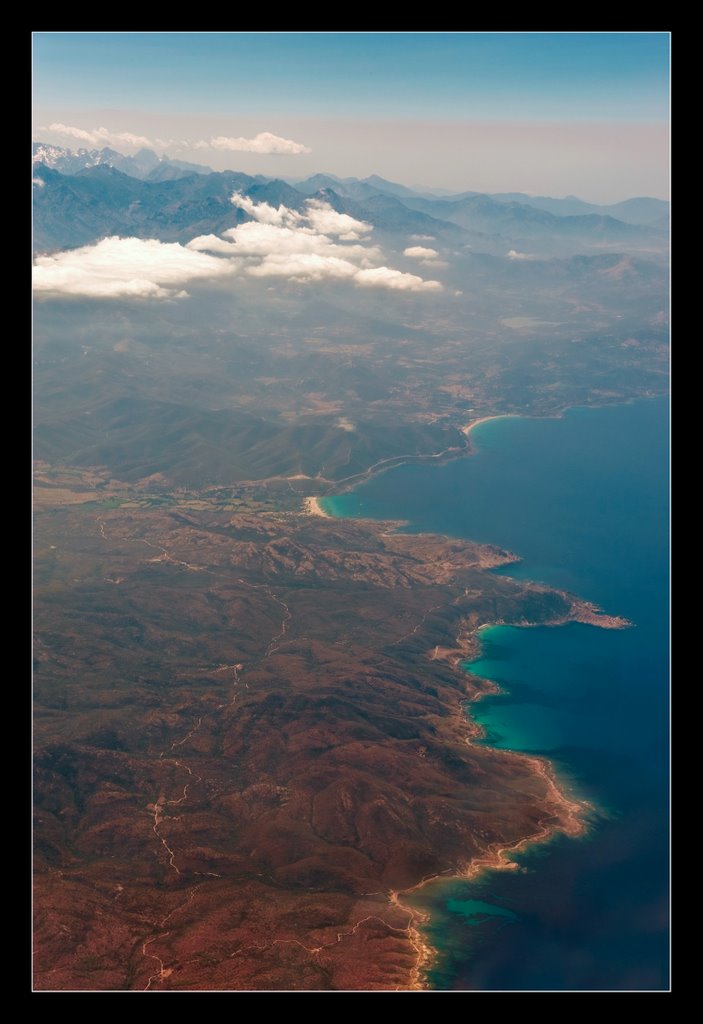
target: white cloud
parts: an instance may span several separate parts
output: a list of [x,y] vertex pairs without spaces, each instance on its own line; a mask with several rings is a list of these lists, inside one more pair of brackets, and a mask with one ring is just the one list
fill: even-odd
[[148,298],[172,298],[185,296],[181,286],[192,280],[213,278],[236,273],[237,263],[190,250],[179,244],[133,238],[108,237],[93,245],[36,258],[34,274],[34,290],[41,293],[102,298],[125,297]]
[[425,261],[438,259],[439,253],[435,249],[419,246],[412,247],[409,247],[404,250],[404,255],[411,258]]
[[235,244],[219,236],[212,234],[206,235],[198,236],[187,243],[187,248],[195,251],[202,252],[202,251],[219,253],[232,256],[240,255]]
[[414,234],[409,236],[411,241],[436,241],[435,236],[426,235],[420,234]]
[[46,183],[42,178],[38,177],[32,177],[32,184],[40,188],[45,187]]
[[439,258],[439,254],[437,250],[430,248],[418,246],[409,247],[404,250],[404,255],[418,261],[423,266],[435,269],[446,268],[449,264]]
[[66,125],[62,123],[52,123],[48,127],[40,128],[39,131],[49,131],[76,139],[92,145],[112,145],[121,143],[129,146],[142,147],[153,147],[152,141],[145,137],[126,132],[113,132],[103,127],[88,130],[73,126]]
[[[380,258],[381,253],[377,247],[358,244],[343,245],[302,225],[294,228],[250,221],[226,230],[222,238],[236,243],[231,251],[232,255],[252,257],[264,257],[270,254],[279,255],[289,255],[311,253],[324,256],[348,258],[361,263],[369,263],[373,260]],[[212,251],[226,252],[220,245],[215,250],[211,243],[203,244],[202,237],[210,239],[215,236],[200,236],[188,245],[194,248],[206,248]]]
[[275,225],[291,225],[301,222],[302,218],[301,214],[282,205],[276,208],[265,202],[257,203],[250,197],[235,191],[231,197],[232,204],[242,209],[260,223]]
[[277,208],[236,193],[231,200],[255,219],[223,231],[222,235],[200,235],[185,245],[133,238],[109,237],[93,245],[36,259],[34,286],[39,293],[106,298],[175,298],[187,294],[181,289],[191,281],[220,278],[239,273],[261,278],[283,278],[305,283],[331,280],[352,282],[358,286],[417,292],[442,290],[441,283],[377,264],[383,259],[381,249],[358,236],[371,231],[372,226],[338,213],[320,199],[306,206],[304,214],[281,205]]
[[318,199],[309,199],[306,203],[308,210],[307,218],[312,227],[322,234],[339,236],[342,240],[357,240],[361,235],[372,231],[372,225],[368,223],[357,220],[346,214],[337,212],[327,203]]
[[[223,150],[279,155],[284,154],[290,155],[307,154],[312,152],[310,148],[302,144],[275,135],[269,132],[262,132],[250,139],[240,137],[234,138],[222,136],[213,137],[209,144],[211,148]],[[201,148],[200,144],[196,143],[196,148]]]
[[349,261],[335,256],[325,256],[314,253],[295,253],[285,254],[271,253],[265,257],[261,263],[247,267],[247,271],[250,275],[259,277],[278,276],[304,281],[319,281],[326,278],[354,278],[360,273],[359,268]]
[[511,248],[506,254],[506,258],[513,260],[532,260],[538,258],[532,254],[522,253],[517,251]]
[[355,277],[357,283],[364,286],[384,287],[395,290],[416,291],[439,291],[444,289],[439,281],[431,280],[424,280],[416,275],[405,273],[384,266],[371,269],[359,270]]
[[211,149],[253,153],[265,155],[290,155],[308,154],[313,151],[303,144],[277,136],[269,132],[263,132],[250,139],[221,136],[214,137],[209,140],[180,140],[157,138],[153,141],[146,137],[129,132],[115,132],[103,127],[87,129],[58,122],[54,122],[47,126],[41,126],[38,131],[59,134],[91,146],[120,145],[165,149],[174,146],[180,149],[192,149],[196,150]]

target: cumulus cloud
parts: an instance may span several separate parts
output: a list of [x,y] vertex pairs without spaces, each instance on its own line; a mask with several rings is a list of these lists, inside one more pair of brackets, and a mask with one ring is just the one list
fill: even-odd
[[[307,200],[304,214],[281,205],[277,209],[266,202],[258,203],[250,197],[234,193],[231,201],[255,219],[224,231],[223,237],[234,244],[233,254],[252,259],[258,257],[259,263],[249,263],[245,272],[257,277],[278,276],[301,281],[319,281],[325,278],[352,280],[356,285],[409,291],[442,290],[442,285],[437,281],[425,281],[418,276],[404,273],[384,266],[374,268],[373,263],[381,259],[381,250],[360,240],[360,236],[371,231],[373,226],[336,211],[327,203],[320,199]],[[189,243],[194,249],[224,252],[219,242],[213,242],[213,236],[201,236]]]
[[415,275],[401,272],[384,266],[370,269],[359,270],[355,277],[357,283],[364,286],[383,287],[396,290],[425,291],[437,291],[442,290],[441,282],[434,280],[425,280]]
[[409,236],[411,241],[436,241],[435,236],[426,235],[420,234],[413,234]]
[[[222,232],[225,240],[231,239],[235,245],[230,254],[249,257],[265,257],[269,255],[291,255],[303,253],[350,259],[363,263],[380,258],[380,250],[376,247],[360,245],[341,245],[325,235],[321,235],[306,227],[290,228],[267,223],[248,222]],[[215,251],[208,245],[203,244],[201,235],[188,245],[194,248],[206,248],[210,251]],[[223,248],[219,247],[216,251],[225,252]]]
[[195,279],[207,279],[235,273],[237,268],[236,263],[193,251],[179,244],[133,238],[108,237],[93,245],[36,258],[34,274],[34,290],[40,293],[103,298],[129,297],[134,298],[172,298],[185,296],[181,286]]
[[[239,137],[235,138],[223,136],[217,136],[212,138],[209,143],[210,147],[215,149],[273,155],[291,155],[308,154],[312,152],[310,148],[300,143],[277,136],[269,132],[262,132],[250,139]],[[195,148],[202,148],[198,143]]]
[[220,253],[232,256],[239,254],[233,242],[228,241],[224,238],[213,234],[198,236],[187,243],[187,248],[195,251]]
[[57,122],[38,130],[43,131],[49,131],[67,136],[89,144],[102,146],[122,143],[131,146],[152,147],[154,143],[146,137],[127,132],[113,132],[103,127],[89,130]]
[[357,266],[350,261],[334,256],[325,256],[314,253],[292,253],[288,254],[270,253],[258,264],[248,267],[248,273],[253,276],[261,277],[278,276],[303,281],[318,281],[328,278],[354,278],[361,272]]
[[435,249],[419,246],[412,246],[414,247],[409,247],[404,250],[404,255],[416,259],[424,261],[438,259],[439,253]]
[[302,222],[302,215],[296,211],[279,204],[278,209],[265,202],[257,203],[250,197],[236,191],[231,197],[232,204],[242,209],[257,221],[266,224],[281,226],[296,224]]
[[109,237],[93,245],[36,259],[34,290],[50,295],[90,296],[97,298],[176,298],[184,296],[183,286],[194,280],[210,280],[240,273],[259,278],[282,278],[304,283],[327,280],[348,281],[358,286],[417,292],[442,290],[442,283],[377,264],[383,259],[381,249],[359,236],[368,234],[373,226],[339,213],[321,199],[306,203],[304,212],[256,201],[235,192],[231,201],[253,218],[221,233],[198,236],[185,245],[133,238]]
[[42,178],[38,177],[32,177],[32,184],[38,187],[45,187],[46,183]]
[[372,231],[372,225],[368,223],[357,220],[346,214],[337,212],[328,203],[314,198],[306,201],[308,211],[307,218],[311,226],[317,231],[323,234],[337,236],[344,240],[357,240],[362,235]]
[[522,253],[517,251],[511,248],[506,254],[506,258],[513,260],[532,260],[537,258],[533,254]]
[[420,262],[421,266],[430,267],[436,269],[448,267],[448,263],[439,259],[439,254],[437,250],[421,246],[407,247],[404,251],[404,255]]

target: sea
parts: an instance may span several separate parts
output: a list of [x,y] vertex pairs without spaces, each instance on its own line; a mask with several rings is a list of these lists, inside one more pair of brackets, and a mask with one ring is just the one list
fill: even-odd
[[489,871],[473,882],[455,879],[432,882],[404,899],[429,916],[424,934],[437,952],[426,982],[438,991],[667,991],[669,982],[669,402],[661,397],[596,408],[572,408],[559,418],[500,417],[478,424],[471,432],[474,455],[440,465],[406,464],[372,478],[352,492],[321,500],[326,511],[340,517],[405,520],[409,531],[432,532],[497,544],[519,555],[521,562],[493,570],[515,578],[538,580],[572,592],[633,623],[632,629],[609,630],[578,624],[547,628],[488,627],[481,632],[481,655],[465,669],[497,682],[502,691],[466,708],[484,726],[486,744],[548,757],[564,790],[589,804],[587,833],[578,839],[559,837],[516,855],[517,871]]

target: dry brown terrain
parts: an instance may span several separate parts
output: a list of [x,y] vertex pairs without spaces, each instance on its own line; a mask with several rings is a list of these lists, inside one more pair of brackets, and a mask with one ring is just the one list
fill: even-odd
[[[36,534],[36,988],[41,989],[387,989],[419,987],[427,954],[414,914],[402,904],[402,891],[439,872],[461,873],[503,860],[502,850],[557,829],[578,831],[577,814],[539,760],[475,745],[464,706],[484,685],[458,666],[475,647],[475,629],[488,621],[557,623],[584,617],[584,605],[562,593],[485,572],[512,557],[494,548],[439,537],[399,535],[387,527],[251,507],[236,514],[210,510],[73,504],[61,493],[38,512]],[[90,488],[78,478],[72,486],[82,494]]]

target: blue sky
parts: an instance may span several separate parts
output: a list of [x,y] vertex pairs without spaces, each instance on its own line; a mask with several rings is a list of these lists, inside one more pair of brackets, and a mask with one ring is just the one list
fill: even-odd
[[[579,33],[257,34],[36,33],[34,37],[34,94],[37,130],[56,123],[91,130],[96,128],[177,142],[163,150],[187,159],[185,149],[214,137],[250,138],[267,131],[313,151],[296,155],[212,151],[201,145],[197,162],[280,175],[307,174],[317,170],[359,175],[378,173],[404,181],[467,189],[510,189],[556,193],[592,191],[583,198],[615,201],[627,194],[666,193],[669,36],[665,33]],[[70,138],[35,131],[35,136],[70,145]],[[535,149],[545,155],[541,179]]]

